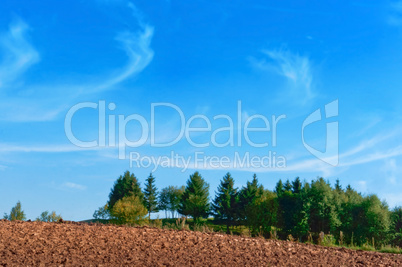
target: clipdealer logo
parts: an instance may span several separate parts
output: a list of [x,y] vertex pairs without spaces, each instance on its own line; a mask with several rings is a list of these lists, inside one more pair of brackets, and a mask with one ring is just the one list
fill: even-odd
[[[304,137],[304,131],[306,127],[312,124],[323,120],[321,109],[317,109],[307,117],[304,121],[302,125],[302,141],[305,148],[313,155],[317,158],[333,166],[337,166],[339,162],[339,128],[338,121],[328,122],[326,124],[326,132],[325,136],[326,140],[325,145],[325,151],[320,151],[307,144]],[[325,109],[324,113],[325,115],[325,119],[333,118],[338,116],[338,99],[325,105]]]
[[[250,155],[250,151],[243,152],[235,151],[231,157],[226,156],[208,155],[202,152],[202,148],[213,147],[219,148],[230,147],[240,148],[245,145],[249,148],[275,148],[277,144],[277,134],[279,123],[288,117],[284,114],[273,115],[269,118],[261,114],[256,114],[243,119],[242,104],[239,100],[237,104],[236,117],[225,114],[214,115],[211,119],[203,114],[197,114],[187,118],[180,107],[171,103],[152,103],[150,106],[149,121],[142,115],[134,113],[129,115],[117,114],[110,114],[117,109],[113,102],[106,105],[106,101],[102,100],[97,103],[93,102],[87,102],[79,103],[70,108],[65,117],[65,134],[71,143],[82,148],[118,148],[118,158],[123,160],[129,157],[130,167],[141,167],[148,168],[153,166],[153,172],[158,167],[172,167],[179,168],[183,171],[189,168],[258,168],[286,168],[286,158],[282,155],[277,155],[277,151],[265,150],[264,155],[256,156]],[[338,165],[338,122],[328,122],[326,130],[326,151],[319,151],[308,144],[305,140],[304,130],[310,125],[323,120],[320,109],[317,109],[304,120],[301,130],[302,143],[310,153],[319,159],[333,166]],[[97,110],[98,137],[93,140],[89,141],[80,140],[74,133],[72,129],[72,120],[85,109]],[[176,115],[180,123],[177,135],[166,142],[157,142],[157,133],[156,128],[158,110],[161,114],[163,109],[168,109]],[[193,155],[181,155],[173,151],[168,155],[142,155],[137,151],[131,151],[127,154],[127,148],[138,148],[145,145],[155,148],[173,147],[184,139],[192,147],[196,148]],[[325,106],[325,119],[338,116],[338,99]],[[135,132],[140,137],[135,140],[129,140],[127,133],[128,124],[136,125]],[[201,142],[191,136],[202,134],[208,137]],[[224,142],[216,136],[224,134],[229,137]],[[252,138],[257,133],[262,134],[264,138],[256,140]],[[194,127],[195,122],[203,122],[204,127]],[[255,127],[255,122],[258,122],[259,127]]]

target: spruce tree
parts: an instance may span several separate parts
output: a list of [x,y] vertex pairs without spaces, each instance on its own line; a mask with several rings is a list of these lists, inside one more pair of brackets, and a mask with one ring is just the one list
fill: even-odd
[[281,179],[277,182],[274,192],[278,195],[278,197],[282,195],[284,191],[283,183]]
[[256,174],[254,174],[251,182],[248,181],[246,187],[242,188],[239,194],[239,203],[238,216],[239,216],[241,220],[246,221],[248,216],[249,210],[249,206],[254,204],[257,199],[262,196],[264,190],[263,186],[258,184],[258,180]]
[[296,177],[294,181],[291,182],[287,181],[286,182],[284,191],[278,194],[277,201],[279,208],[277,216],[278,222],[278,227],[281,229],[279,234],[286,237],[290,234],[294,237],[302,238],[308,231],[308,216],[305,210],[308,206],[305,200],[307,198],[306,194],[299,177]]
[[292,186],[289,180],[288,179],[284,185],[284,188],[283,186],[285,193],[286,191],[291,192],[292,190]]
[[209,196],[209,186],[198,172],[196,172],[190,176],[181,199],[178,211],[179,213],[184,215],[193,217],[194,221],[197,223],[201,217],[207,218],[210,209]]
[[114,205],[117,201],[122,199],[124,197],[133,196],[131,195],[137,196],[142,202],[143,200],[143,194],[141,190],[140,185],[136,178],[134,174],[129,172],[130,171],[126,171],[122,177],[120,174],[120,176],[116,181],[109,195],[108,207],[110,211],[111,210],[112,210]]
[[259,185],[258,180],[256,174],[254,174],[251,182],[248,181],[246,187],[244,187],[241,191],[241,197],[246,203],[251,202],[257,197],[262,195],[264,189],[262,185]]
[[144,204],[148,211],[149,215],[149,220],[150,218],[151,213],[158,212],[157,192],[157,189],[155,185],[155,179],[151,173],[147,179],[146,180],[145,188],[143,193],[144,195]]
[[216,192],[216,196],[214,201],[212,207],[214,214],[215,219],[222,220],[226,222],[227,229],[227,233],[229,233],[229,227],[234,224],[237,218],[237,212],[239,200],[239,196],[236,188],[234,188],[234,180],[228,172],[223,178],[218,188],[218,192]]
[[302,184],[299,177],[296,177],[294,181],[292,181],[292,193],[295,194],[301,193],[300,192],[302,188]]
[[341,180],[337,179],[335,185],[335,190],[339,192],[342,191],[342,187],[341,186],[340,181]]

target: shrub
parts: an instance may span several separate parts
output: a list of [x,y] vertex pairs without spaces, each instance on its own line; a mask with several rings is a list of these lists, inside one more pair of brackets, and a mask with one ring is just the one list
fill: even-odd
[[22,210],[20,201],[18,201],[15,206],[11,209],[10,213],[8,216],[5,212],[4,217],[4,219],[11,220],[9,221],[21,220],[25,220],[26,218],[24,211]]
[[63,218],[60,216],[62,215],[57,215],[55,211],[52,211],[50,214],[49,211],[43,211],[40,216],[36,218],[36,221],[51,222],[56,222]]
[[144,224],[146,220],[145,221],[145,217],[148,213],[147,209],[146,209],[141,201],[138,196],[133,195],[131,196],[125,197],[122,199],[117,201],[114,205],[111,211],[112,221],[117,224],[127,224],[131,225],[140,224]]

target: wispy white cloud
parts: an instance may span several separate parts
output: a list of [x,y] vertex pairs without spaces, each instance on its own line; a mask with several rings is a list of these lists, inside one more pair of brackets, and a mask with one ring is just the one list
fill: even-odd
[[345,158],[349,156],[355,155],[362,151],[367,150],[374,147],[376,145],[380,143],[391,139],[398,135],[399,131],[391,131],[384,134],[380,134],[368,139],[362,141],[357,145],[345,152],[340,155],[341,158]]
[[398,156],[402,155],[402,146],[398,146],[398,147],[390,149],[383,151],[373,152],[369,154],[365,155],[361,155],[361,156],[355,159],[353,159],[342,164],[339,165],[342,166],[351,166],[358,165],[371,162]]
[[47,121],[51,121],[57,118],[63,111],[67,110],[71,102],[74,98],[66,94],[64,100],[60,97],[56,99],[46,98],[42,98],[40,99],[34,96],[30,98],[20,97],[6,97],[0,100],[0,121],[24,122]]
[[[389,134],[387,135],[379,135],[373,138],[366,140],[344,152],[339,155],[339,163],[337,168],[348,167],[359,165],[372,162],[390,158],[400,156],[402,155],[402,145],[394,148],[378,150],[373,151],[372,148],[376,145],[380,143],[390,139],[396,135],[393,134]],[[306,160],[303,160],[296,163],[288,165],[289,170],[302,171],[307,172],[312,170],[316,171],[320,171],[324,174],[328,174],[332,173],[335,168],[318,159],[310,159]]]
[[286,158],[286,167],[282,168],[264,168],[260,167],[256,168],[246,166],[244,167],[235,166],[234,161],[235,161],[232,157],[229,167],[225,166],[211,166],[207,164],[203,165],[190,163],[188,168],[193,169],[218,170],[220,169],[263,173],[291,172],[304,173],[320,173],[324,176],[329,176],[335,172],[339,172],[343,169],[358,165],[369,163],[381,160],[393,160],[394,157],[402,156],[402,146],[387,149],[377,150],[372,149],[382,142],[389,141],[396,136],[396,132],[385,135],[379,135],[367,140],[366,140],[344,152],[339,155],[339,163],[337,167],[330,166],[325,162],[317,158],[310,158],[306,159],[300,158],[291,158],[293,159]]
[[396,177],[398,169],[397,167],[396,160],[393,158],[389,159],[386,159],[383,167],[382,170],[387,178],[388,182],[394,185],[398,184],[397,183]]
[[19,145],[7,144],[4,143],[0,144],[0,152],[28,152],[49,153],[70,152],[89,150],[98,150],[102,149],[100,147],[92,148],[81,148],[77,146],[72,145]]
[[383,121],[383,119],[380,115],[376,114],[368,114],[367,111],[364,115],[360,115],[357,119],[356,117],[358,123],[363,121],[365,124],[366,125],[361,128],[360,127],[358,131],[356,134],[356,136],[361,136],[365,135],[368,131],[378,124]]
[[[265,168],[261,167],[255,168],[251,166],[235,164],[235,159],[227,155],[232,160],[223,166],[212,166],[207,163],[195,163],[195,154],[176,151],[186,161],[185,165],[183,161],[178,162],[164,155],[149,155],[145,151],[141,155],[156,158],[160,157],[167,158],[158,163],[156,167],[169,168],[207,170],[220,170],[241,171],[261,173],[293,172],[302,173],[319,173],[325,177],[332,175],[350,167],[382,160],[386,160],[386,165],[383,170],[391,183],[395,183],[397,168],[395,157],[402,156],[402,146],[388,149],[377,150],[373,149],[383,142],[388,141],[396,135],[391,134],[387,135],[380,135],[364,141],[339,155],[339,165],[336,167],[331,166],[319,159],[310,157],[306,159],[306,155],[300,154],[300,156],[295,158],[290,158],[286,157],[286,166],[283,168]],[[88,151],[99,151],[98,157],[103,158],[116,158],[117,154],[112,152],[120,147],[106,147],[82,148],[71,145],[53,145],[23,146],[4,144],[0,145],[0,152],[7,153],[7,152],[24,153],[62,153]],[[253,155],[250,152],[250,159]],[[238,154],[242,157],[241,153]]]
[[281,93],[287,98],[291,97],[298,100],[299,103],[303,104],[315,97],[312,86],[313,82],[312,66],[309,58],[292,52],[288,50],[263,50],[263,53],[267,56],[269,60],[264,59],[260,60],[254,60],[253,62],[254,66],[260,69],[273,72],[286,78],[288,82],[288,86],[287,91]]
[[[120,45],[127,55],[128,61],[126,65],[119,70],[111,71],[109,75],[102,74],[91,82],[84,82],[64,81],[24,86],[24,92],[16,92],[16,87],[15,81],[22,78],[25,71],[35,63],[39,61],[40,56],[28,39],[27,33],[28,25],[20,19],[15,23],[11,24],[9,31],[2,35],[1,42],[3,48],[2,52],[5,56],[5,60],[0,64],[0,88],[12,93],[4,95],[0,101],[0,120],[9,121],[47,121],[56,119],[61,113],[65,111],[75,102],[79,101],[85,96],[116,88],[122,82],[136,75],[145,69],[149,65],[152,60],[154,53],[150,46],[154,31],[153,27],[143,22],[141,17],[134,17],[138,20],[139,30],[135,32],[131,31],[125,31],[118,33],[115,39]],[[132,3],[128,7],[133,8]]]
[[390,13],[387,18],[387,22],[391,25],[396,26],[402,26],[402,1],[395,1],[390,4]]
[[144,25],[142,31],[135,33],[127,31],[126,32],[122,32],[117,35],[116,40],[120,42],[129,59],[129,61],[125,68],[114,76],[104,81],[98,85],[91,86],[86,86],[89,90],[85,93],[97,92],[109,89],[125,80],[130,77],[139,73],[145,69],[152,60],[154,53],[150,46],[154,30],[154,28],[148,25]]
[[84,190],[86,189],[86,186],[70,182],[66,182],[62,184],[61,187],[67,189]]
[[[73,144],[47,144],[29,145],[25,145],[5,143],[0,143],[0,152],[6,153],[10,152],[12,153],[16,152],[16,153],[20,152],[25,153],[25,152],[48,153],[62,153],[66,152],[87,151],[106,151],[106,150],[110,151],[117,150],[126,146],[122,143],[117,144],[113,146],[107,146],[103,147],[97,146],[86,148],[77,146]],[[149,145],[149,143],[145,143],[145,145]]]
[[39,54],[31,44],[27,41],[27,33],[29,29],[28,25],[20,19],[17,19],[10,24],[8,32],[5,33],[0,36],[0,48],[3,55],[3,60],[0,64],[0,91],[6,87],[17,78],[24,73],[27,69],[40,60]]
[[[182,153],[175,151],[186,160],[186,168],[201,170],[231,170],[261,173],[293,172],[302,173],[319,173],[326,177],[350,167],[382,160],[387,161],[387,174],[391,183],[395,181],[397,166],[394,158],[402,155],[402,145],[384,150],[388,141],[392,141],[395,136],[399,136],[396,131],[388,134],[382,134],[362,142],[339,155],[339,163],[337,167],[331,166],[319,159],[315,158],[306,158],[306,153],[300,153],[298,157],[286,157],[286,166],[283,168],[262,168],[264,167],[254,168],[251,166],[235,164],[235,158],[227,155],[231,159],[229,163],[222,166],[212,166],[208,163],[204,164],[197,164],[194,162],[195,158],[193,152],[187,151]],[[0,143],[0,152],[5,153],[33,153],[61,153],[89,151],[99,151],[99,157],[104,158],[116,158],[118,155],[113,152],[123,146],[123,144],[113,147],[104,147],[82,148],[72,145],[19,145]],[[164,162],[164,167],[184,169],[182,162],[177,163],[173,160],[169,159],[169,163]],[[166,155],[151,155],[155,158],[162,157],[166,157]],[[152,156],[145,152],[141,156]],[[384,147],[381,149],[374,149],[377,147]],[[250,153],[250,159],[254,154]],[[241,153],[238,154],[242,157]]]

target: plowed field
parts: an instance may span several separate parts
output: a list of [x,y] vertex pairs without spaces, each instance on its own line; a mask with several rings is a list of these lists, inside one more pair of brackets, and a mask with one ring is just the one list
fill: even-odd
[[0,265],[7,266],[61,266],[120,266],[124,265],[137,266],[186,266],[190,265],[205,266],[402,266],[402,255],[350,250],[343,248],[331,248],[299,243],[253,238],[246,238],[215,233],[206,233],[186,231],[164,230],[144,227],[140,228],[95,224],[75,223],[13,222],[0,220]]

